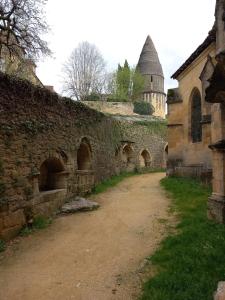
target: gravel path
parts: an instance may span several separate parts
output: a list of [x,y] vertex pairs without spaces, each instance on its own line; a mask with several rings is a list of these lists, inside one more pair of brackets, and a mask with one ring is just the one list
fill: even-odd
[[164,219],[168,219],[168,212],[169,201],[159,184],[160,179],[166,175],[162,173],[135,176],[126,179],[115,187],[101,194],[91,198],[102,206],[96,211],[65,216],[57,218],[49,228],[22,239],[12,247],[13,251],[8,250],[1,261],[0,266],[0,300],[68,300],[72,299],[81,300],[122,300],[136,299],[140,291],[142,272],[144,265],[145,258],[155,251],[159,243],[166,234],[166,228]]

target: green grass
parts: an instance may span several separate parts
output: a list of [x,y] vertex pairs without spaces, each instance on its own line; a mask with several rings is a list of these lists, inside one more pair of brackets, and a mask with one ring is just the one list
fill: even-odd
[[145,168],[144,168],[138,171],[137,173],[140,174],[155,173],[167,172],[166,171],[164,168],[153,168],[147,167]]
[[33,222],[30,226],[26,226],[21,230],[20,234],[21,236],[25,236],[29,235],[38,230],[44,229],[48,227],[52,222],[52,219],[50,218],[46,218],[42,216],[38,216],[40,217],[36,217]]
[[177,178],[166,178],[161,181],[162,186],[169,192],[172,198],[172,211],[178,214],[179,222],[176,230],[176,234],[171,235],[164,240],[159,248],[152,257],[148,258],[157,269],[156,275],[144,284],[141,300],[212,300],[213,294],[216,289],[218,281],[225,281],[225,226],[214,222],[207,219],[206,205],[210,190],[193,180]]
[[119,175],[112,176],[111,178],[104,181],[94,187],[92,191],[93,194],[98,194],[106,191],[107,189],[115,186],[124,179],[139,174],[136,172],[124,172]]
[[150,131],[151,132],[161,136],[165,138],[167,133],[167,121],[165,120],[157,120],[153,121],[137,121],[133,123],[140,126],[143,126],[149,129]]
[[164,169],[156,168],[145,168],[143,169],[138,171],[130,172],[123,172],[119,175],[112,176],[111,178],[104,181],[94,187],[92,191],[92,194],[98,194],[104,192],[109,188],[116,186],[119,183],[124,179],[132,176],[144,174],[148,173],[165,172],[165,170]]

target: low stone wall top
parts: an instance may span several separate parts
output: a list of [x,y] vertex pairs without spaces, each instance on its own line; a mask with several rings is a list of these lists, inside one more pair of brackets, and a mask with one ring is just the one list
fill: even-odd
[[133,111],[134,107],[133,103],[129,102],[115,102],[97,101],[84,101],[83,103],[92,108],[104,113],[114,114],[127,115],[135,115]]

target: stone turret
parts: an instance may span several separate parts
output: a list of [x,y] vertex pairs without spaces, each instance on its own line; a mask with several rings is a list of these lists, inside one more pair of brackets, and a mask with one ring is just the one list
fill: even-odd
[[143,47],[137,66],[137,70],[144,76],[145,80],[145,84],[143,92],[143,100],[150,103],[154,106],[155,110],[155,114],[153,115],[159,116],[165,118],[165,103],[164,82],[164,77],[162,67],[156,49],[152,40],[150,36],[148,36]]

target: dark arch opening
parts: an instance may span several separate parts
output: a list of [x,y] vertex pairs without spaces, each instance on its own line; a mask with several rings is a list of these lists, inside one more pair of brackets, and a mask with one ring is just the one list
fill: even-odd
[[39,183],[39,191],[46,191],[58,189],[63,187],[59,186],[59,173],[63,172],[64,171],[64,167],[62,163],[59,159],[55,158],[49,158],[43,162],[40,168]]
[[151,165],[151,157],[148,151],[147,150],[143,150],[140,155],[140,166],[143,167],[150,167]]
[[202,117],[201,108],[201,97],[200,93],[198,89],[195,89],[192,96],[191,103],[191,138],[193,143],[200,142],[202,141],[202,126],[201,121]]
[[85,138],[85,140],[83,139],[78,150],[77,155],[77,162],[78,170],[90,170],[91,168],[91,149],[90,145],[87,141]]
[[123,161],[127,163],[128,164],[131,162],[132,158],[133,150],[131,146],[130,145],[126,145],[123,149],[122,154]]

